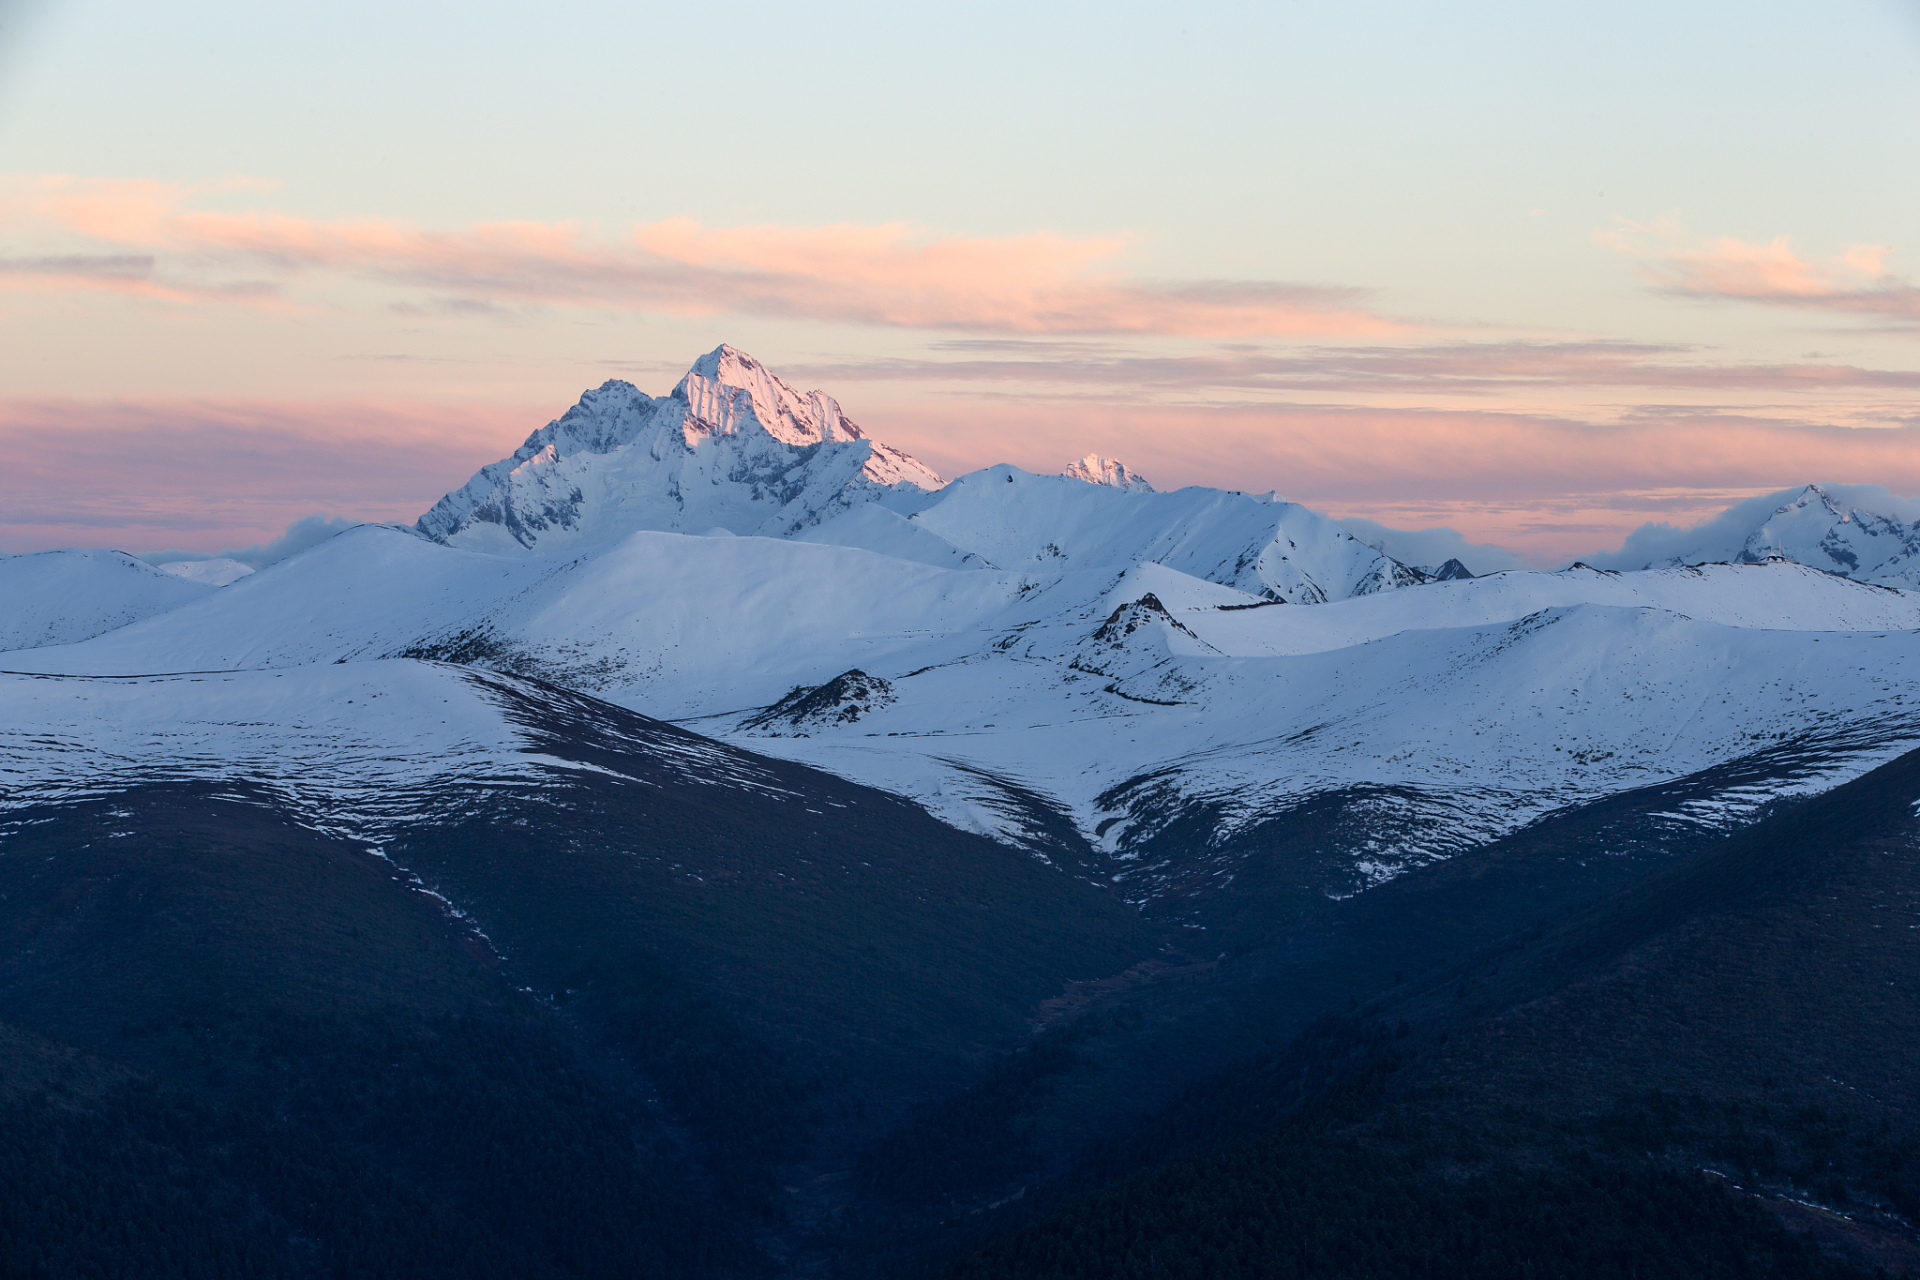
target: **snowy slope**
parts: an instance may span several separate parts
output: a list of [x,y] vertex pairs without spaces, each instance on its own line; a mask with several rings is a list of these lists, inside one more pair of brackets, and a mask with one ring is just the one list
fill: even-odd
[[441,543],[504,554],[572,550],[644,529],[701,532],[716,526],[737,533],[791,534],[891,488],[938,488],[940,477],[903,452],[867,438],[831,397],[816,391],[803,396],[745,354],[723,345],[699,360],[666,397],[649,397],[627,382],[610,381],[584,395],[572,410],[532,435],[512,457],[484,468],[461,489],[447,495],[418,521],[419,531]]
[[557,773],[606,772],[606,766],[570,756],[567,736],[549,731],[554,724],[590,724],[589,745],[664,761],[681,777],[718,786],[778,788],[751,758],[675,730],[609,723],[569,694],[495,673],[425,662],[388,661],[317,665],[223,674],[121,679],[0,676],[0,813],[27,804],[104,795],[136,783],[195,780],[256,783],[315,827],[377,842],[401,824],[456,815],[485,789],[534,790]]
[[[955,823],[1007,835],[1023,821],[1003,782],[1044,795],[1105,849],[1124,856],[1194,805],[1208,806],[1214,841],[1315,794],[1356,787],[1394,788],[1398,812],[1356,850],[1353,889],[1421,861],[1491,838],[1561,806],[1689,774],[1766,749],[1779,755],[1770,786],[1705,806],[1698,821],[1726,822],[1774,795],[1825,786],[1920,741],[1920,637],[1912,632],[1801,632],[1724,626],[1657,609],[1594,605],[1548,608],[1508,622],[1400,632],[1338,648],[1261,657],[1227,656],[1205,624],[1221,610],[1161,605],[1166,581],[1151,582],[1154,608],[1141,608],[1141,586],[1170,573],[1150,570],[1091,609],[1024,628],[1011,646],[927,671],[900,673],[870,662],[861,670],[889,682],[890,700],[850,724],[818,724],[798,730],[742,724],[733,731],[764,749],[915,796]],[[1297,611],[1278,606],[1225,614],[1316,616],[1349,605]]]
[[874,502],[848,510],[818,525],[792,534],[793,540],[868,550],[884,555],[944,568],[973,569],[993,567],[977,554],[962,549],[920,525]]
[[[403,530],[365,526],[163,615],[81,643],[11,655],[12,668],[92,676],[195,671],[365,669],[372,658],[434,658],[538,676],[664,719],[910,796],[956,824],[1028,844],[1039,827],[1073,831],[1144,896],[1176,877],[1156,843],[1175,818],[1203,815],[1191,858],[1313,796],[1371,789],[1367,821],[1354,829],[1328,891],[1344,892],[1498,835],[1562,806],[1764,755],[1753,780],[1699,798],[1684,822],[1732,822],[1773,796],[1841,780],[1917,740],[1920,598],[1786,563],[1638,572],[1511,573],[1367,595],[1308,608],[1278,603],[1152,561],[1120,567],[942,567],[938,535],[876,503],[868,517],[872,542],[898,535],[901,554],[783,539],[643,532],[564,556],[495,556],[445,547]],[[1148,497],[1056,478],[1049,483],[1126,500]]]
[[206,595],[210,587],[165,572],[123,552],[75,549],[0,556],[0,651],[67,644],[94,636],[174,608]]
[[661,715],[701,714],[768,704],[798,683],[828,679],[842,660],[899,661],[901,655],[967,653],[998,634],[999,618],[1039,588],[1019,575],[949,570],[857,549],[748,537],[695,537],[646,531],[569,556],[503,557],[441,547],[411,533],[364,525],[214,593],[174,617],[131,626],[91,642],[20,655],[20,669],[85,675],[230,670],[396,656],[422,656],[493,665],[538,675]]

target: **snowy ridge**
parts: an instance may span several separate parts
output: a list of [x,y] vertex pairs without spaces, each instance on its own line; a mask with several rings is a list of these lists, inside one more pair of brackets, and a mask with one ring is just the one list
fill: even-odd
[[494,673],[416,661],[300,666],[281,670],[129,679],[0,676],[0,813],[29,804],[103,796],[135,784],[170,781],[246,781],[268,792],[310,826],[378,844],[407,823],[442,821],[466,812],[478,795],[502,789],[534,794],[558,773],[624,774],[571,753],[581,742],[658,762],[686,779],[722,786],[782,790],[751,758],[677,731],[635,733],[583,709],[572,695]]
[[[1036,476],[1011,466],[996,466],[959,478],[936,494],[888,496],[880,504],[906,516],[919,527],[999,568],[1054,572],[1067,569],[1118,568],[1144,562],[1163,564],[1186,574],[1271,600],[1300,604],[1318,604],[1427,582],[1427,577],[1357,540],[1338,525],[1303,506],[1264,496],[1197,488],[1165,493],[1090,483],[1062,476]],[[830,539],[834,527],[828,524],[819,536]]]
[[642,530],[780,537],[857,547],[940,566],[1006,569],[1121,566],[1149,559],[1271,599],[1311,605],[1426,582],[1431,577],[1361,543],[1329,519],[1278,499],[1195,488],[1164,495],[1119,462],[1091,453],[1058,477],[1042,477],[1002,465],[948,484],[905,453],[867,437],[822,391],[803,395],[749,356],[724,345],[698,360],[668,396],[655,399],[618,380],[586,393],[567,414],[533,434],[513,456],[487,467],[421,517],[416,530],[438,543],[502,555],[576,551]]

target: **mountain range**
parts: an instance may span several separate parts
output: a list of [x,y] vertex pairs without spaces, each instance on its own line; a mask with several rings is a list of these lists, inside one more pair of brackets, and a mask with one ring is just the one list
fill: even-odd
[[[1885,893],[1889,923],[1909,915],[1911,751],[1920,747],[1920,596],[1901,513],[1874,515],[1836,486],[1809,486],[1721,555],[1478,575],[1459,563],[1408,566],[1278,494],[1156,489],[1130,467],[1091,453],[1055,476],[993,466],[948,482],[848,420],[832,397],[798,390],[725,345],[700,359],[666,397],[618,381],[594,390],[408,526],[362,525],[255,573],[168,574],[118,552],[66,551],[0,558],[0,1030],[33,1105],[7,1122],[79,1154],[43,1177],[99,1177],[130,1205],[153,1189],[103,1171],[171,1161],[195,1177],[193,1200],[142,1209],[154,1222],[224,1221],[261,1250],[258,1272],[398,1267],[424,1239],[489,1241],[503,1274],[913,1274],[931,1258],[1001,1240],[1077,1257],[1067,1225],[1101,1217],[1143,1171],[1226,1158],[1253,1126],[1293,1125],[1299,1143],[1376,1134],[1386,1113],[1341,1091],[1387,1070],[1407,1135],[1437,1123],[1436,1097],[1498,1024],[1563,1025],[1566,983],[1609,981],[1668,928],[1708,929],[1740,849],[1827,848],[1836,867],[1880,856],[1882,888],[1849,870],[1835,894]],[[546,1233],[572,1173],[537,1183],[535,1214],[488,1201],[490,1184],[457,1175],[461,1102],[422,1095],[366,1055],[507,1077],[567,1134],[568,1160],[619,1169],[573,1264]],[[1866,1226],[1815,1257],[1773,1207],[1663,1229],[1764,1242],[1777,1274],[1900,1254],[1902,1131],[1817,1197],[1806,1136],[1739,1174],[1843,1214],[1845,1195],[1875,1206]],[[1498,1150],[1585,1196],[1587,1173],[1534,1137],[1437,1138],[1449,1168],[1493,1170]],[[1822,1106],[1817,1053],[1753,1078],[1738,1106]],[[1655,1205],[1732,1121],[1699,1122],[1690,1152],[1620,1174]],[[358,1169],[391,1168],[393,1201],[439,1225],[416,1238],[382,1215]],[[549,1159],[501,1093],[486,1120],[515,1161]],[[1245,1164],[1207,1165],[1194,1185],[1238,1195]],[[971,1274],[1043,1274],[993,1244]],[[1750,1017],[1718,986],[1701,1004],[1730,1028]],[[1353,1171],[1259,1163],[1260,1177],[1323,1178]],[[1095,1248],[1065,1274],[1133,1274]],[[1498,958],[1548,937],[1556,968]],[[437,1118],[414,1139],[388,1133],[411,1106]],[[1896,1101],[1854,1114],[1853,1125],[1904,1124]],[[1407,1205],[1431,1190],[1392,1147]],[[1542,1112],[1600,1124],[1586,1094]],[[602,1150],[589,1135],[632,1132],[637,1155]],[[1875,1097],[1904,1097],[1910,1072],[1875,1078]],[[1592,919],[1637,924],[1595,950]]]

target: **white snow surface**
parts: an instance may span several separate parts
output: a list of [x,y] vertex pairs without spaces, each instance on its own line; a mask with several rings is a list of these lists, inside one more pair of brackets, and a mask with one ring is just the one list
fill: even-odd
[[240,561],[223,557],[200,560],[167,562],[158,566],[165,572],[196,582],[215,587],[225,586],[254,572],[255,568]]
[[[75,718],[69,693],[66,728],[12,737],[11,776],[36,779],[41,755],[111,778],[101,760],[191,757],[217,769],[225,739],[125,749],[126,726],[178,722],[191,699],[226,699],[213,723],[338,724],[341,736],[276,736],[260,770],[290,780],[302,769],[360,777],[376,755],[388,770],[443,769],[430,699],[398,689],[345,706],[342,681],[442,668],[386,659],[429,656],[537,676],[764,753],[783,755],[910,796],[956,825],[1014,839],[1025,827],[1013,789],[1030,792],[1123,862],[1181,805],[1211,805],[1220,837],[1327,789],[1381,787],[1381,835],[1356,857],[1352,890],[1504,833],[1557,808],[1768,752],[1780,758],[1767,784],[1733,789],[1675,819],[1725,825],[1775,795],[1830,786],[1920,742],[1920,594],[1869,586],[1788,562],[1629,572],[1517,572],[1366,594],[1314,606],[1282,604],[1155,560],[1120,561],[1141,536],[1124,509],[1041,502],[1048,488],[1122,504],[1172,497],[1226,523],[1274,502],[1198,491],[1152,496],[995,468],[948,487],[1009,490],[1018,518],[1051,526],[1068,548],[1027,565],[973,564],[945,526],[881,502],[857,517],[867,548],[788,539],[641,532],[565,555],[501,556],[447,547],[393,527],[364,526],[190,603],[88,641],[9,655],[8,667],[82,678],[7,686],[11,689],[109,689],[120,702],[155,697],[154,709]],[[797,687],[820,686],[855,668],[866,674],[858,715],[747,722]],[[166,672],[234,672],[229,683],[151,678]],[[404,726],[424,714],[428,740]]]
[[122,551],[72,549],[0,556],[0,651],[31,649],[41,646],[71,644],[169,610],[206,594],[210,587],[165,572]]
[[0,807],[157,777],[251,778],[319,821],[367,832],[457,802],[463,787],[537,785],[545,761],[505,706],[560,695],[527,676],[909,796],[952,823],[1039,849],[1064,820],[1111,859],[1130,897],[1175,891],[1154,834],[1184,814],[1202,814],[1210,848],[1313,797],[1337,792],[1368,815],[1336,892],[1350,892],[1496,837],[1562,807],[1718,769],[1665,819],[1724,828],[1776,796],[1824,788],[1920,743],[1920,592],[1890,588],[1920,575],[1918,526],[1862,512],[1838,491],[1810,486],[1717,563],[1614,572],[1584,567],[1435,582],[1305,507],[1266,496],[1191,487],[1161,494],[1119,463],[1091,454],[1059,477],[994,466],[950,482],[865,435],[823,392],[801,394],[743,353],[721,346],[659,400],[611,381],[406,529],[365,525],[213,590],[222,573],[198,561],[199,583],[111,551],[0,557]]
[[[549,754],[513,714],[515,703],[538,705],[547,692],[506,675],[435,663],[388,661],[300,666],[239,672],[125,678],[0,676],[0,814],[30,804],[107,795],[136,782],[194,781],[250,784],[266,791],[313,827],[378,843],[403,823],[460,816],[484,788],[535,791],[558,771],[607,773],[604,767]],[[670,757],[694,782],[767,787],[757,767],[712,744],[686,739],[638,741],[622,736],[625,749]]]

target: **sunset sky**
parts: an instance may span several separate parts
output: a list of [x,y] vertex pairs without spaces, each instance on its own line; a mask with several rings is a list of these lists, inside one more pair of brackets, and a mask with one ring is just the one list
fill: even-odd
[[266,541],[309,515],[407,521],[610,376],[662,395],[696,356],[727,340],[949,476],[1002,460],[1049,473],[1091,449],[1118,457],[1156,482],[1260,490],[1407,529],[1445,524],[1540,564],[1613,545],[1647,520],[1692,523],[1752,494],[1818,479],[1920,489],[1920,0],[1660,4],[713,5],[0,1],[0,551],[76,545],[211,551]]

